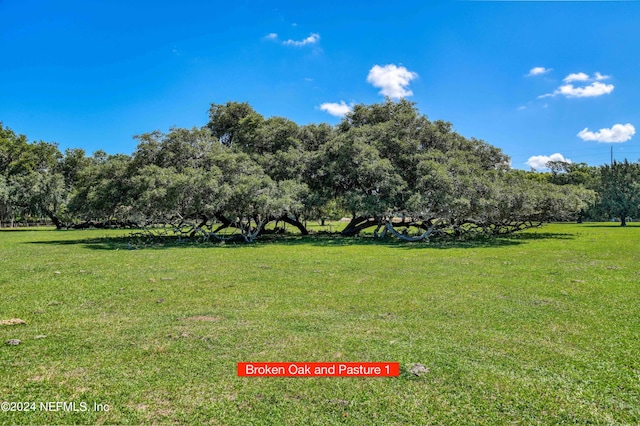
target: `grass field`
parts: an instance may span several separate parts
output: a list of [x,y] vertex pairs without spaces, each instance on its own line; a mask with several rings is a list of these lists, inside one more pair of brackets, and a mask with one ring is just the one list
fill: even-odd
[[[0,325],[0,402],[71,402],[88,404],[88,411],[12,411],[0,412],[0,424],[136,423],[227,424],[570,424],[640,424],[640,226],[619,227],[614,224],[551,225],[508,238],[467,243],[415,244],[335,237],[271,239],[252,244],[171,244],[140,247],[118,238],[126,231],[0,230],[0,319],[21,318],[27,325]],[[395,378],[241,378],[236,376],[236,363],[245,361],[400,361],[404,373]],[[430,370],[418,377],[406,372],[408,364],[421,363]],[[108,405],[109,411],[93,411],[94,403]],[[21,339],[19,346],[4,345],[8,339]]]

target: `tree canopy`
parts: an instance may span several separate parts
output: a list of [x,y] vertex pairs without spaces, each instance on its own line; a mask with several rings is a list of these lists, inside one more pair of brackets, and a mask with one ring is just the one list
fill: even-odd
[[638,217],[640,210],[640,164],[636,163],[631,163],[626,160],[622,162],[615,161],[610,165],[605,165],[600,169],[601,191],[599,192],[600,202],[603,209],[612,217],[616,217],[620,218],[621,226],[626,226],[627,218],[632,217]]
[[247,241],[253,241],[271,220],[289,223],[306,235],[305,221],[347,215],[351,220],[342,233],[348,236],[372,227],[376,236],[391,234],[408,241],[471,234],[493,235],[505,234],[553,220],[574,220],[593,202],[594,192],[586,184],[592,175],[559,163],[546,178],[532,178],[531,173],[510,169],[508,156],[487,142],[458,135],[450,122],[428,120],[409,100],[387,101],[375,105],[357,105],[335,126],[320,124],[299,125],[283,117],[264,118],[246,103],[211,104],[207,125],[190,129],[173,128],[166,132],[155,131],[136,136],[139,145],[131,155],[108,155],[101,150],[88,157],[82,149],[68,149],[62,155],[54,143],[32,142],[0,125],[0,220],[35,215],[47,215],[59,228],[97,222],[154,228],[170,226],[189,235],[223,238],[233,229]]

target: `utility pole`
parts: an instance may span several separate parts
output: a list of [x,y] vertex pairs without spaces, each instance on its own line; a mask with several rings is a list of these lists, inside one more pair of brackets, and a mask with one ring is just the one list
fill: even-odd
[[610,150],[610,161],[612,167],[613,161],[613,148],[611,145]]

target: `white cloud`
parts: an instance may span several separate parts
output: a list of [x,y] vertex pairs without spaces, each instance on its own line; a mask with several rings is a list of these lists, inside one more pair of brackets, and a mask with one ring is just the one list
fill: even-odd
[[532,68],[526,76],[528,76],[527,77],[540,75],[545,74],[553,70],[552,69],[552,68],[539,67],[535,67],[533,68]]
[[338,117],[342,117],[347,113],[352,111],[352,105],[347,105],[344,101],[340,101],[340,103],[324,103],[320,105],[320,109],[334,116]]
[[547,169],[547,163],[551,161],[560,161],[569,163],[573,162],[570,159],[566,158],[560,153],[555,153],[549,156],[543,155],[533,156],[529,158],[525,164],[537,170],[542,170]]
[[264,39],[271,40],[277,40],[278,36],[276,33],[271,33],[264,36]]
[[367,77],[367,81],[374,86],[381,89],[379,93],[385,96],[397,99],[413,95],[412,91],[408,89],[409,82],[418,77],[417,73],[409,71],[403,66],[397,66],[393,64],[389,64],[384,66],[374,65],[369,72]]
[[291,39],[284,41],[283,42],[284,45],[303,46],[309,44],[313,44],[317,43],[320,39],[320,35],[316,33],[311,33],[310,36],[300,41],[293,40]]
[[569,83],[575,81],[589,81],[589,77],[586,73],[580,72],[578,73],[572,73],[567,76],[562,80],[566,83]]
[[600,131],[594,132],[590,131],[586,128],[578,133],[577,136],[586,141],[593,141],[609,143],[620,143],[625,142],[631,139],[635,133],[635,127],[628,122],[627,124],[614,124],[611,129],[605,128],[598,130]]
[[597,82],[594,82],[589,85],[582,87],[576,87],[572,84],[568,84],[561,86],[552,93],[539,96],[537,97],[540,98],[552,97],[558,95],[562,95],[569,98],[574,97],[593,97],[600,96],[611,93],[614,89],[614,85]]
[[523,106],[518,107],[517,110],[519,110],[519,111],[527,109],[527,107],[523,105]]
[[[614,89],[614,85],[601,83],[600,80],[605,80],[610,78],[610,76],[601,74],[600,72],[595,72],[592,77],[583,72],[581,72],[568,74],[563,80],[565,84],[558,87],[554,92],[538,96],[538,98],[545,98],[560,95],[570,98],[573,97],[593,97],[600,96],[611,93]],[[581,87],[577,87],[572,84],[574,82],[580,82],[586,85]],[[591,81],[591,84],[586,84]]]
[[595,72],[593,77],[589,77],[589,75],[580,71],[579,73],[572,73],[565,77],[563,81],[566,83],[569,83],[575,81],[581,81],[585,82],[590,81],[598,81],[605,80],[610,78],[610,76],[601,74],[600,72]]
[[584,87],[575,87],[570,84],[562,86],[558,89],[559,93],[567,97],[593,97],[611,93],[614,89],[614,86],[611,84],[605,84],[598,82],[594,82],[589,85]]

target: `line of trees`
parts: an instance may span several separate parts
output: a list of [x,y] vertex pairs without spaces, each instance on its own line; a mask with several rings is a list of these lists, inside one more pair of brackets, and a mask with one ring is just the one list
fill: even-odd
[[[394,102],[387,99],[384,103],[355,106],[336,127],[325,124],[299,125],[283,117],[264,118],[246,103],[211,104],[208,123],[201,128],[174,128],[166,133],[157,131],[136,136],[139,145],[131,155],[108,155],[101,150],[88,157],[82,149],[68,149],[62,154],[54,143],[40,142],[29,143],[24,135],[17,135],[0,123],[0,222],[9,223],[33,217],[48,217],[58,228],[96,226],[131,226],[173,230],[222,239],[232,229],[249,242],[265,231],[265,224],[274,221],[286,223],[307,234],[306,221],[351,217],[342,233],[350,237],[372,227],[376,236],[392,234],[407,241],[473,233],[492,235],[510,233],[549,221],[574,220],[587,215],[607,214],[625,218],[635,213],[640,200],[630,198],[621,204],[622,197],[638,193],[638,164],[625,162],[599,168],[569,164],[552,164],[551,173],[542,174],[510,169],[509,159],[501,150],[480,140],[465,138],[453,131],[450,122],[428,120],[412,103],[405,100]],[[607,197],[610,193],[607,184],[616,189],[617,202]],[[619,181],[627,179],[622,190]]]
[[619,162],[614,160],[611,164],[597,167],[581,163],[551,162],[547,165],[551,168],[549,173],[537,174],[538,177],[557,185],[578,185],[595,192],[595,197],[579,215],[579,220],[583,218],[594,221],[619,220],[622,227],[626,226],[628,218],[640,218],[640,162],[633,163],[626,160]]

